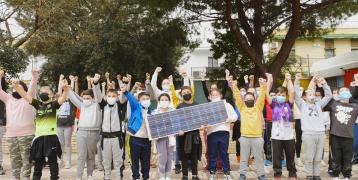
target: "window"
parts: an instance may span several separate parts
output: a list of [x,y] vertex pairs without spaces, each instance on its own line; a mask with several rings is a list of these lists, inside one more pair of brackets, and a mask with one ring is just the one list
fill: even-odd
[[358,39],[351,39],[351,51],[358,51]]
[[326,39],[325,42],[325,58],[330,58],[335,56],[334,40],[332,39]]
[[213,58],[214,57],[208,57],[208,67],[219,67],[218,60]]

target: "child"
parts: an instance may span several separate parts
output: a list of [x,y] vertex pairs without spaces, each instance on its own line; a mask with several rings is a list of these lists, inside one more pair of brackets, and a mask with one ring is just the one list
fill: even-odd
[[244,96],[244,102],[237,87],[237,83],[235,80],[232,86],[237,106],[240,112],[241,120],[241,136],[239,140],[240,142],[240,156],[241,154],[240,163],[240,180],[245,180],[248,169],[248,162],[250,157],[250,153],[252,153],[255,159],[256,166],[258,179],[262,180],[265,179],[264,164],[263,160],[264,156],[263,149],[264,141],[262,137],[263,124],[262,117],[262,112],[264,107],[265,95],[267,86],[265,80],[260,78],[259,80],[260,84],[260,94],[259,98],[255,101],[255,95],[249,92]]
[[[208,146],[209,162],[210,180],[215,180],[215,174],[217,169],[216,164],[217,166],[217,159],[220,155],[223,168],[224,174],[226,180],[231,180],[230,171],[230,164],[228,155],[229,139],[230,123],[223,123],[207,127],[207,135],[208,133],[207,140]],[[228,117],[227,122],[233,122],[237,120],[237,115],[234,109],[230,104],[225,102],[226,109],[228,113]],[[223,97],[221,93],[218,89],[211,89],[209,98],[211,102],[221,101]]]
[[282,154],[284,151],[287,162],[287,169],[289,172],[289,179],[296,179],[297,177],[295,163],[294,159],[295,155],[295,150],[294,127],[293,120],[292,105],[294,101],[294,89],[290,74],[285,74],[285,82],[283,82],[287,84],[287,89],[283,87],[278,87],[276,91],[276,96],[274,100],[269,96],[267,97],[268,101],[272,108],[272,132],[271,134],[273,154],[273,165],[274,175],[275,179],[280,179],[282,175],[282,166],[281,162]]
[[128,132],[130,136],[129,138],[130,152],[131,164],[132,174],[132,178],[136,180],[140,179],[139,168],[139,162],[141,162],[141,166],[142,178],[145,180],[149,179],[150,164],[151,154],[151,141],[149,140],[147,131],[146,127],[147,115],[151,114],[150,105],[150,95],[146,92],[142,92],[138,94],[138,102],[136,99],[127,89],[126,86],[121,86],[121,90],[124,94],[128,100],[129,105],[130,103],[131,114],[128,121]]
[[[66,100],[61,106],[58,111],[57,120],[57,133],[59,140],[61,144],[61,148],[63,153],[61,162],[60,166],[64,165],[65,169],[70,169],[71,167],[71,157],[72,153],[71,146],[71,140],[74,123],[75,117],[75,106],[68,100]],[[63,75],[60,75],[60,78],[58,88],[58,94],[62,96],[62,89],[64,77]],[[74,90],[75,82],[75,78],[74,76],[70,76],[71,84],[71,86]],[[66,160],[64,157],[66,151]]]
[[[101,134],[101,138],[100,142],[103,156],[103,164],[104,168],[105,180],[109,180],[111,177],[112,159],[113,161],[113,165],[116,172],[117,179],[121,179],[121,173],[120,169],[123,162],[122,161],[123,149],[124,143],[122,140],[122,122],[120,119],[120,103],[118,100],[118,95],[117,91],[113,89],[108,89],[105,101],[101,96],[99,99],[100,102],[99,105],[102,111],[102,121]],[[95,86],[94,90],[96,94],[100,94],[100,88],[98,82]]]
[[68,89],[67,80],[63,85],[64,92],[62,96],[56,101],[52,100],[53,94],[52,90],[47,86],[40,88],[40,100],[35,99],[31,96],[26,93],[23,88],[19,84],[19,80],[13,80],[12,83],[13,87],[20,95],[23,98],[31,104],[36,110],[36,122],[35,120],[36,128],[35,137],[32,143],[30,151],[30,160],[34,160],[35,162],[33,177],[34,180],[40,180],[42,175],[42,170],[45,164],[47,158],[50,168],[51,177],[49,178],[52,180],[59,179],[59,172],[57,160],[57,157],[61,158],[62,152],[60,143],[58,139],[57,134],[56,111],[63,103],[67,99]]
[[[192,180],[199,180],[198,173],[198,162],[201,158],[201,151],[202,145],[199,130],[195,130],[193,131],[185,132],[179,131],[179,155],[182,165],[182,173],[183,175],[182,180],[188,180],[188,159],[190,159],[191,164],[192,176]],[[187,86],[183,86],[181,89],[180,94],[183,98],[183,102],[177,106],[177,109],[197,105],[197,103],[193,101],[192,100],[192,92],[191,88]],[[191,142],[186,142],[191,139]],[[190,143],[191,145],[188,144]]]
[[[7,137],[7,142],[9,146],[10,161],[12,172],[13,178],[18,180],[21,176],[24,179],[30,179],[31,169],[31,165],[29,161],[30,151],[31,144],[34,137],[35,131],[35,126],[34,122],[35,114],[32,106],[15,91],[10,94],[6,93],[1,87],[0,89],[0,100],[5,104],[6,108],[6,120],[7,120],[5,136]],[[22,87],[30,96],[34,97],[37,91],[35,90],[38,78],[38,71],[32,71],[32,77],[29,89],[27,87],[25,83],[21,81],[19,82]],[[2,69],[0,72],[0,76],[2,79],[6,76]],[[4,81],[0,81],[1,85],[0,86],[4,87]]]
[[[6,121],[6,115],[5,111],[6,107],[4,102],[0,101],[0,175],[5,175],[5,170],[3,168],[3,158],[2,141],[3,135],[5,131]],[[1,83],[2,86],[0,87],[4,93],[6,91],[7,87],[6,81],[4,75],[4,71],[1,71],[2,75],[0,75],[0,79]]]
[[346,180],[350,179],[352,168],[353,146],[353,139],[354,135],[353,130],[354,123],[358,116],[358,104],[354,103],[350,103],[350,99],[352,96],[348,88],[344,87],[339,89],[339,101],[332,100],[324,109],[325,110],[330,111],[331,126],[330,131],[332,162],[333,177],[338,180],[341,172]]
[[[83,98],[77,96],[71,89],[69,92],[69,96],[70,100],[81,112],[77,127],[78,129],[76,134],[77,136],[77,148],[78,152],[77,165],[77,179],[81,180],[83,175],[84,166],[87,162],[87,176],[88,180],[93,180],[93,172],[95,164],[95,156],[97,149],[97,144],[99,140],[99,133],[101,125],[101,114],[99,104],[99,98],[102,94],[93,93],[92,89],[89,89],[82,92]],[[93,83],[97,84],[100,78],[100,74],[96,74],[93,79]]]
[[304,163],[307,179],[312,180],[320,180],[321,163],[325,141],[325,120],[323,116],[322,108],[326,106],[332,98],[332,93],[329,87],[324,79],[318,79],[323,86],[325,97],[319,100],[315,95],[315,91],[312,89],[306,90],[306,101],[301,98],[300,88],[300,84],[301,74],[296,74],[295,85],[295,103],[300,111],[301,113],[301,120],[302,136],[303,142],[305,149],[305,159]]
[[[170,173],[172,165],[172,161],[173,153],[175,145],[175,140],[174,136],[171,136],[162,138],[156,140],[156,144],[159,156],[159,170],[160,180],[169,180],[170,178]],[[170,104],[171,100],[169,95],[167,93],[163,93],[159,96],[158,101],[158,105],[157,110],[152,114],[157,114],[167,112],[174,109],[170,108]]]

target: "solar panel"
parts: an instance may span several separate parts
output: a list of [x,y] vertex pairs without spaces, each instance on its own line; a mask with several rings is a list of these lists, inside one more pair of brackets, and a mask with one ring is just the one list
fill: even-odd
[[187,107],[180,109],[163,113],[148,116],[147,123],[147,129],[149,136],[151,140],[178,134],[179,130],[186,132],[198,129],[203,126],[208,125],[213,125],[223,123],[227,121],[228,115],[227,111],[225,107],[225,101],[219,101],[217,102],[213,102]]

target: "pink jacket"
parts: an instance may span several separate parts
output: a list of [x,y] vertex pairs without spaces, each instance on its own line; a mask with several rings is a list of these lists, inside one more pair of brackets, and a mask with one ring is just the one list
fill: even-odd
[[[0,100],[4,102],[6,106],[6,117],[7,121],[6,128],[6,137],[18,137],[31,135],[35,135],[35,121],[34,123],[35,115],[35,111],[33,107],[23,98],[19,99],[14,98],[12,95],[7,93],[0,88]],[[35,96],[36,92],[37,79],[33,78],[32,79],[27,93],[33,97]],[[1,81],[0,86],[1,88]]]

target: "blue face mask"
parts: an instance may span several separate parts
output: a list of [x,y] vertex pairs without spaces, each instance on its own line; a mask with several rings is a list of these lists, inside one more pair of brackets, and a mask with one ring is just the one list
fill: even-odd
[[287,102],[286,101],[286,97],[282,96],[276,96],[275,100],[276,98],[276,102],[281,103]]
[[351,97],[352,96],[350,92],[348,91],[343,91],[343,92],[339,94],[339,99],[342,100],[349,100]]

